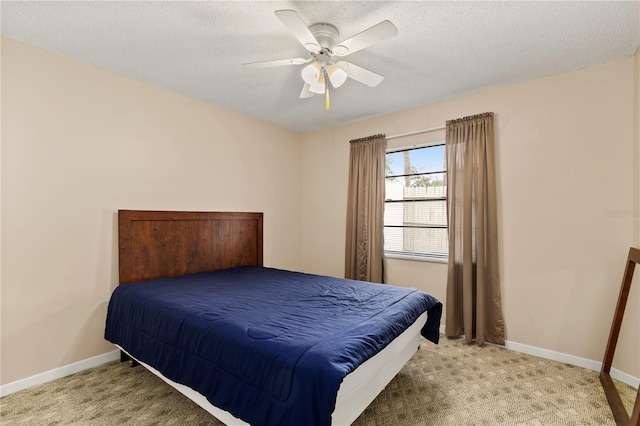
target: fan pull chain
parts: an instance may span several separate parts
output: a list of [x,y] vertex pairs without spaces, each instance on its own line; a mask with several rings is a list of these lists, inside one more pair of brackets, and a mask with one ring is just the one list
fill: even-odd
[[325,109],[328,110],[330,109],[330,105],[329,86],[329,78],[325,70]]

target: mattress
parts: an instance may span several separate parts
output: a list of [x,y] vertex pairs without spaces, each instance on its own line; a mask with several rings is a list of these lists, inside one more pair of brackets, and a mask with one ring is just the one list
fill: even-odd
[[340,383],[352,371],[384,348],[426,311],[429,317],[421,331],[424,337],[437,342],[442,305],[435,298],[416,290],[259,267],[245,267],[118,286],[109,304],[105,337],[144,363],[150,365],[171,380],[185,385],[205,396],[210,403],[253,425],[281,424],[330,425]]

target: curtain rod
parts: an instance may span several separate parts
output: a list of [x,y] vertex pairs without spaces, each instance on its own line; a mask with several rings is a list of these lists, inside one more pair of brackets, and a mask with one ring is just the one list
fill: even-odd
[[442,130],[446,128],[446,126],[437,126],[439,127],[428,128],[410,132],[404,133],[388,136],[386,138],[387,140],[404,137],[433,131]]

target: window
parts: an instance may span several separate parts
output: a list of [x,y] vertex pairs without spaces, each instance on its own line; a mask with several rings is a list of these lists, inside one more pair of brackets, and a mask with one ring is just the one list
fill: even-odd
[[410,256],[416,258],[446,260],[448,255],[447,203],[445,148],[444,143],[430,146],[389,151],[386,155],[386,168],[384,226],[384,250],[386,255]]

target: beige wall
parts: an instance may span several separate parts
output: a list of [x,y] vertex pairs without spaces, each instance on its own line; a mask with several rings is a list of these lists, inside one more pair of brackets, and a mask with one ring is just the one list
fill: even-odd
[[[606,210],[637,208],[640,203],[640,132],[637,125],[640,101],[640,56],[447,101],[312,134],[300,135],[179,95],[3,38],[2,42],[1,251],[1,384],[7,383],[112,350],[102,338],[106,303],[117,282],[115,215],[116,209],[244,210],[265,211],[265,265],[343,276],[348,140],[381,132],[392,134],[442,125],[446,120],[485,111],[496,112],[500,226],[504,304],[509,340],[598,361],[602,358],[628,246],[640,240],[639,218],[606,216]],[[390,259],[386,264],[388,282],[424,289],[444,301],[447,265]],[[634,287],[614,366],[640,378],[638,346],[623,343],[640,332],[638,289]],[[444,139],[441,131],[419,137],[393,140],[394,146]]]
[[[640,49],[638,49],[634,56],[634,82],[635,86],[634,95],[634,156],[634,203],[633,208],[634,234],[634,247],[640,248]],[[636,268],[634,276],[629,294],[619,338],[621,342],[635,342],[636,348],[635,354],[636,358],[637,370],[640,370],[640,341],[637,339],[640,334],[640,268]],[[613,363],[613,368],[624,369],[622,355],[616,352]]]
[[[640,47],[634,55],[634,63],[635,67],[634,80],[635,85],[634,98],[634,161],[634,181],[635,185],[634,190],[634,211],[640,212]],[[640,214],[634,216],[634,242],[636,247],[640,247]]]
[[4,38],[2,42],[2,256],[1,371],[4,384],[115,349],[103,339],[106,304],[117,282],[116,217],[117,209],[158,209],[265,212],[265,265],[299,270],[301,263],[301,232],[300,135],[286,130],[72,60]]
[[[634,80],[635,87],[634,94],[634,161],[634,211],[640,212],[640,47],[634,55],[634,63],[635,67]],[[640,247],[640,213],[634,216],[634,247]]]
[[[344,276],[344,241],[349,140],[378,133],[394,134],[443,125],[446,120],[487,111],[495,112],[499,223],[503,303],[509,341],[597,361],[602,360],[628,248],[633,242],[633,215],[609,216],[607,211],[632,210],[634,202],[634,127],[634,72],[634,57],[615,62],[483,92],[303,136],[303,227],[304,267],[306,271]],[[446,265],[388,259],[387,264],[387,282],[420,288],[444,300],[446,284]],[[635,377],[640,377],[639,348],[628,339],[621,342],[616,355],[616,366]],[[626,335],[640,335],[640,324],[629,315]],[[413,140],[393,140],[393,145],[417,143]],[[631,303],[636,311],[640,302],[637,296]],[[444,136],[427,134],[424,140]]]

